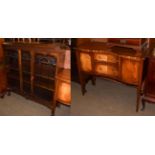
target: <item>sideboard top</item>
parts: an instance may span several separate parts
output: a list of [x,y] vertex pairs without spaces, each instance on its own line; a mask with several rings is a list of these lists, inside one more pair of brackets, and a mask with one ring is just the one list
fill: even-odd
[[138,51],[135,50],[131,48],[122,47],[114,46],[110,46],[110,45],[106,43],[96,42],[92,42],[90,43],[86,43],[82,44],[77,47],[76,48],[77,52],[79,49],[79,51],[88,52],[96,52],[107,53],[111,54],[109,53],[115,54],[120,56],[124,56],[127,57],[125,56],[136,57],[145,57],[147,53],[147,50],[143,51],[142,50]]

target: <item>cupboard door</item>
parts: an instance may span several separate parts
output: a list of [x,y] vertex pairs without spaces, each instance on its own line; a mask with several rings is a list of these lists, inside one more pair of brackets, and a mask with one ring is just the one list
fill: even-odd
[[135,59],[127,58],[122,58],[121,61],[122,59],[121,64],[121,73],[122,81],[126,83],[136,85],[138,84],[140,69],[140,61],[139,61]]
[[31,68],[30,63],[31,65],[31,59],[30,52],[28,51],[22,51],[22,62],[21,60],[22,64],[22,73],[23,85],[23,89],[24,93],[26,93],[30,94],[31,90]]
[[16,50],[6,50],[5,53],[7,69],[7,74],[8,84],[11,89],[11,90],[18,91],[20,90],[20,73],[19,69],[20,70],[18,61],[19,61],[18,51]]
[[57,61],[55,57],[51,56],[48,56],[36,53],[35,55],[34,72],[34,95],[42,99],[49,101],[51,101],[53,97],[53,93],[55,88],[55,83],[56,65]]
[[68,83],[64,82],[60,80],[58,82],[58,86],[57,90],[58,88],[57,93],[57,100],[63,103],[70,105],[71,101],[71,85]]
[[92,67],[91,56],[89,53],[82,53],[81,51],[80,56],[80,60],[81,70],[87,72],[91,72],[92,71]]
[[71,78],[70,73],[71,75],[71,70],[69,69],[62,69],[62,71],[61,69],[57,75],[56,94],[56,100],[64,104],[69,105],[71,104]]

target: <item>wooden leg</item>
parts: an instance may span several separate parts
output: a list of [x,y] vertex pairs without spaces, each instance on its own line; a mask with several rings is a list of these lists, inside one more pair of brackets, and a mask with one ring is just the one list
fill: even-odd
[[0,98],[5,98],[3,97],[7,94],[9,97],[11,94],[11,90],[12,89],[8,88],[6,90],[1,93],[0,94]]
[[51,114],[51,116],[55,116],[55,111],[56,110],[52,109]]
[[83,75],[81,73],[80,78],[81,90],[83,96],[87,91],[86,90],[86,81]]
[[3,99],[4,97],[4,93],[2,94],[0,94],[0,98]]
[[137,88],[137,99],[136,112],[140,111],[139,110],[139,108],[140,102],[141,92],[139,88]]
[[144,111],[145,109],[145,104],[146,106],[145,102],[145,101],[146,100],[142,99],[142,107],[141,111]]
[[56,107],[60,107],[62,105],[58,102],[57,101]]
[[82,95],[84,95],[87,91],[86,92],[85,84],[81,86],[82,91]]
[[56,107],[52,107],[51,114],[51,116],[55,116],[55,113]]
[[138,112],[139,111],[140,101],[142,95],[143,85],[142,77],[143,73],[143,66],[144,62],[142,59],[140,62],[139,72],[139,76],[138,77],[139,81],[137,87],[137,101],[136,112]]
[[11,96],[11,89],[8,89],[7,91],[7,95],[10,96]]
[[56,101],[54,101],[52,105],[51,112],[51,116],[54,116],[55,115],[56,105]]

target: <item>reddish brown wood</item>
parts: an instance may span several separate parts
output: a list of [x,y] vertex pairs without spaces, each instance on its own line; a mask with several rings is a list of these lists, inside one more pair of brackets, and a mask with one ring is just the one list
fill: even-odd
[[142,96],[141,96],[143,108],[142,108],[144,111],[146,101],[148,103],[154,103],[155,105],[155,56],[152,54],[151,53],[147,59],[148,60],[147,73],[145,77],[144,87]]
[[148,38],[149,45],[148,46],[150,50],[153,50],[155,47],[155,38]]
[[56,77],[56,86],[55,91],[54,102],[52,108],[52,115],[56,114],[55,113],[56,105],[57,101],[68,106],[72,105],[71,104],[71,73],[70,69],[63,69],[59,70],[59,71]]
[[[13,91],[28,98],[38,102],[49,107],[49,108],[53,108],[53,104],[55,103],[56,98],[54,97],[56,93],[57,84],[57,76],[59,72],[63,67],[64,66],[65,54],[67,47],[61,44],[57,43],[48,44],[38,43],[15,43],[9,42],[11,43],[4,43],[3,46],[6,57],[4,58],[10,60],[7,65],[8,67],[7,72],[8,70],[7,78],[9,82],[9,84]],[[61,91],[62,95],[62,97],[65,92]]]
[[7,91],[7,84],[6,71],[4,61],[4,52],[2,48],[3,39],[0,39],[0,96],[2,99]]
[[71,80],[70,73],[71,75],[70,71],[71,73],[70,69],[64,69],[60,70],[56,78],[58,82],[57,88],[58,87],[56,94],[56,100],[61,102],[62,103],[67,104],[65,105],[70,105],[71,103]]

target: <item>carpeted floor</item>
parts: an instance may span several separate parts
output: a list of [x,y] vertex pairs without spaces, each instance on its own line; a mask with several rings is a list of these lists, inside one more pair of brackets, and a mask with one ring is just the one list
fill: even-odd
[[95,116],[114,115],[134,115],[132,116],[141,115],[155,115],[155,105],[151,104],[146,104],[146,108],[145,111],[139,111],[138,113],[134,110],[136,110],[136,88],[132,86],[130,86],[117,82],[101,78],[97,78],[96,85],[97,86],[91,86],[93,85],[89,82],[87,85],[87,92],[83,97],[81,93],[80,85],[76,83],[72,83],[72,100],[71,115],[86,115],[90,116],[91,115]]
[[[123,84],[109,80],[108,80],[101,78],[97,78],[96,85],[97,86],[91,86],[93,85],[89,82],[87,85],[87,93],[83,96],[82,97],[80,86],[79,84],[72,82],[72,104],[71,108],[62,105],[56,109],[56,116],[102,116],[106,115],[121,116],[119,115],[124,116],[128,115],[132,116],[141,115],[139,116],[155,115],[155,105],[153,104],[147,104],[146,107],[145,111],[139,111],[138,113],[135,111],[136,107],[136,88]],[[12,94],[11,96],[5,96],[5,98],[4,99],[0,99],[0,115],[3,116],[49,116],[51,113],[50,109],[42,105],[32,101],[28,100],[21,96],[13,93]]]
[[[51,114],[51,113],[50,109],[42,105],[37,103],[30,100],[28,100],[21,96],[13,93],[12,92],[11,96],[5,96],[5,98],[4,99],[0,99],[0,115],[3,116],[50,116]],[[63,116],[70,115],[70,108],[62,105],[56,109],[56,116]]]

